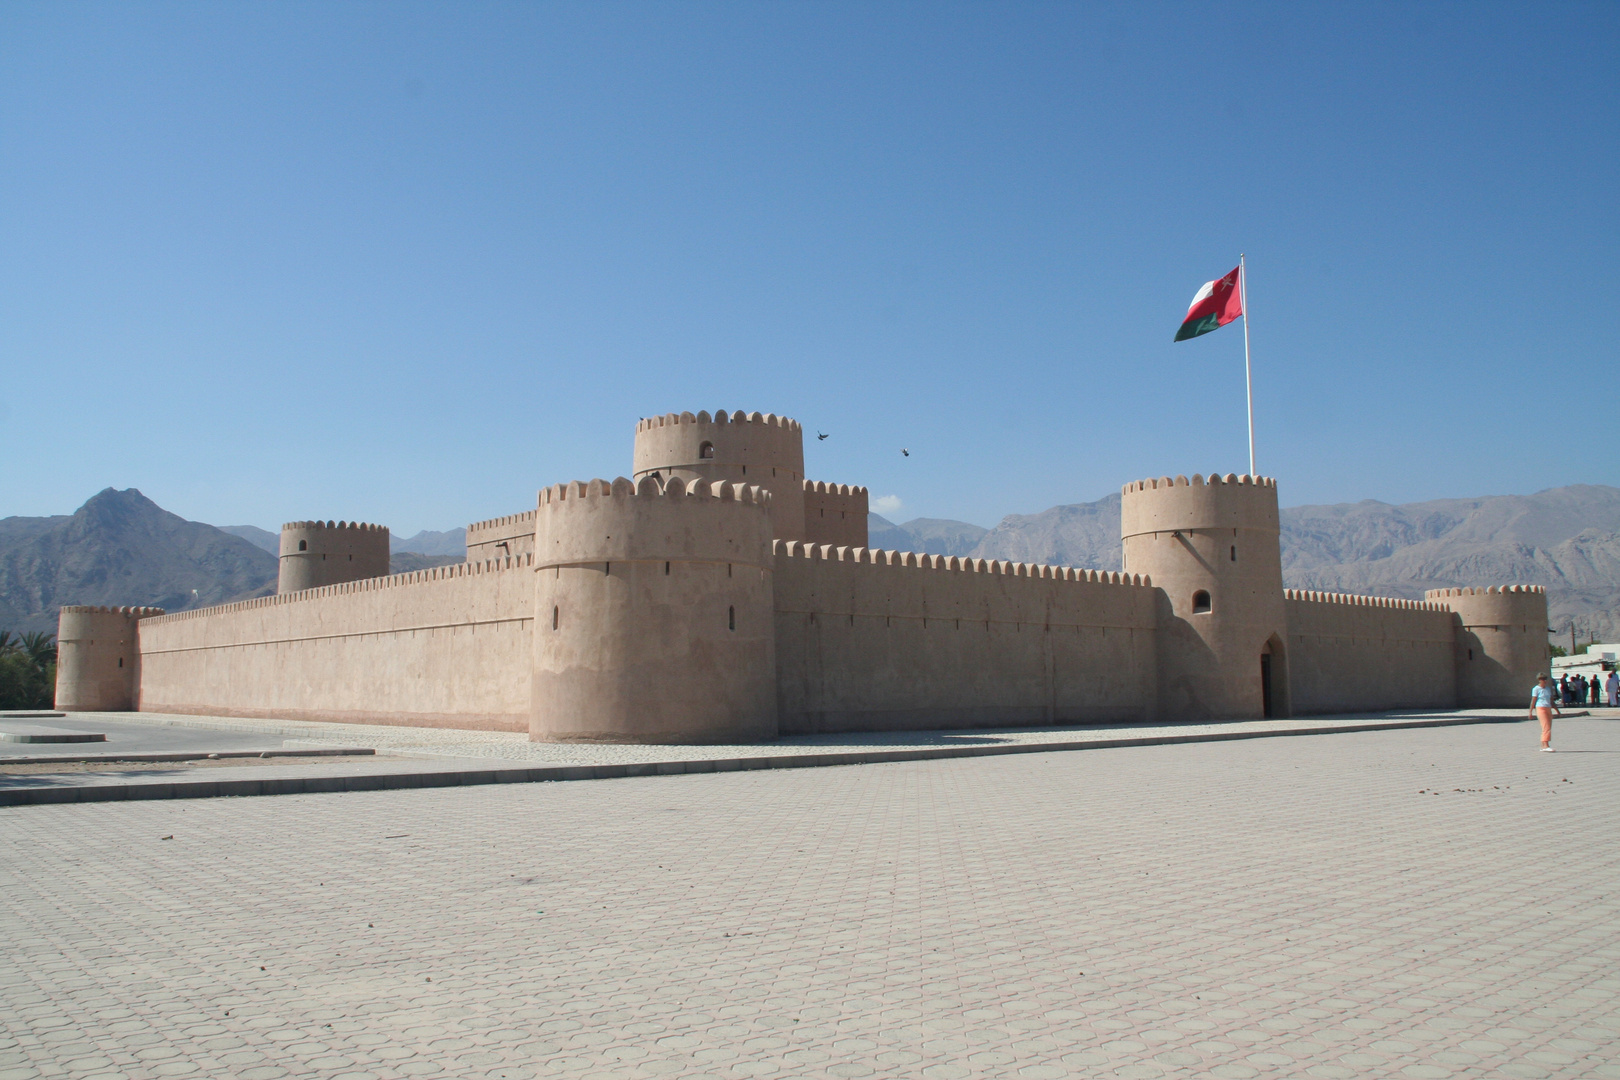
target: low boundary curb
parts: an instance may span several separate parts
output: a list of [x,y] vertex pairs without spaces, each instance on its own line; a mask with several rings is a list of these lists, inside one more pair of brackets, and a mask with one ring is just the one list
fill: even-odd
[[1162,745],[1500,723],[1526,723],[1524,716],[1477,716],[1424,720],[1372,721],[1365,724],[1117,738],[1060,742],[876,750],[573,766],[487,766],[399,772],[258,779],[182,780],[133,780],[52,787],[0,789],[0,806],[350,792],[619,778],[772,769],[805,768]]

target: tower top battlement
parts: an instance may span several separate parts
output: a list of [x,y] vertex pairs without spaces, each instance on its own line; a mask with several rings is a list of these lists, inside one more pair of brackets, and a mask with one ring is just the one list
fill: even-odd
[[1146,479],[1122,487],[1122,536],[1128,538],[1146,533],[1183,532],[1217,529],[1249,529],[1280,533],[1276,479],[1252,475],[1213,474]]
[[388,526],[350,521],[325,521],[316,520],[288,522],[282,525],[282,530],[305,530],[328,529],[368,531],[388,531]]
[[760,486],[669,477],[666,481],[650,475],[633,482],[628,479],[577,481],[541,489],[535,533],[536,565],[541,568],[596,563],[690,561],[714,563],[741,563],[762,567],[770,566],[770,492]]

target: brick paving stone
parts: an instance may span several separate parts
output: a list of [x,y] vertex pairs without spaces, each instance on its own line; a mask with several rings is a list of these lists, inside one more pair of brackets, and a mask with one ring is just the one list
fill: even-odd
[[1539,755],[1527,726],[1491,725],[769,772],[699,774],[589,782],[173,802],[34,806],[0,809],[0,1076],[462,1077],[746,1078],[1209,1077],[1620,1077],[1620,724],[1596,718],[1560,724],[1557,755]]

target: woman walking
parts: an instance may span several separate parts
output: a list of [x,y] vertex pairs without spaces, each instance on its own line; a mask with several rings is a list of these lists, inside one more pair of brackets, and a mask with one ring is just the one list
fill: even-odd
[[1538,675],[1537,683],[1532,692],[1531,715],[1540,720],[1541,736],[1540,751],[1545,752],[1554,752],[1550,745],[1553,713],[1558,710],[1555,692],[1550,683],[1548,675]]

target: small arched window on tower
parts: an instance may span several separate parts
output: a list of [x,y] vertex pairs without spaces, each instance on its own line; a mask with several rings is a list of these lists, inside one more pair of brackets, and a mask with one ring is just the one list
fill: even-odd
[[1211,611],[1211,598],[1209,592],[1202,590],[1198,590],[1193,594],[1192,601],[1192,609],[1193,613],[1207,613]]
[[300,540],[298,544],[298,550],[303,551],[307,550],[307,540]]
[[715,455],[714,445],[710,442],[706,441],[700,445],[699,452],[700,459],[713,459]]

